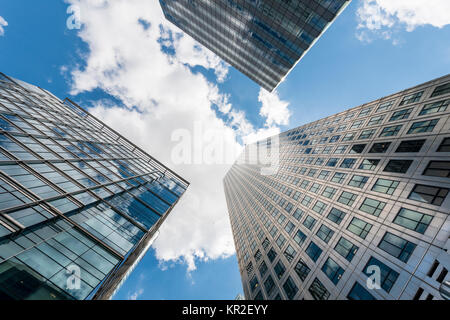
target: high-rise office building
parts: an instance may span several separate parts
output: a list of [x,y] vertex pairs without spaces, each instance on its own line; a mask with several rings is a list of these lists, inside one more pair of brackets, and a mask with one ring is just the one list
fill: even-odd
[[261,175],[261,164],[249,161],[253,156],[246,150],[223,179],[245,297],[251,299],[449,299],[450,237],[450,75],[443,77],[280,134],[278,139],[270,139],[258,142],[258,148],[279,150],[279,171],[273,175]]
[[198,0],[160,0],[161,6],[167,19],[217,55],[267,90],[272,91],[286,76],[289,72],[306,53],[349,2],[348,0]]
[[68,99],[62,101],[44,89],[8,77],[0,73],[0,299],[108,299],[128,273],[145,253],[158,229],[188,186],[187,182],[155,159]]

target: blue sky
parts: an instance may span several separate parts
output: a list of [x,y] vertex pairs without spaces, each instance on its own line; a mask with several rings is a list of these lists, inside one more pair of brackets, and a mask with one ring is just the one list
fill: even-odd
[[[95,0],[46,1],[2,0],[0,7],[0,71],[14,77],[46,88],[61,98],[70,96],[103,120],[189,180],[191,185],[182,202],[173,212],[161,230],[161,235],[116,296],[121,299],[233,299],[242,289],[226,209],[221,180],[231,163],[178,163],[171,152],[176,144],[170,136],[180,128],[192,133],[197,122],[205,131],[212,130],[226,134],[225,148],[239,148],[241,142],[286,130],[364,103],[449,73],[450,67],[450,32],[449,1],[434,0],[431,12],[418,2],[405,7],[409,0],[354,0],[280,86],[275,94],[269,95],[235,69],[224,64],[208,51],[200,48],[190,39],[162,20],[158,5],[146,0],[114,0],[101,7]],[[70,15],[65,12],[71,4],[80,9],[82,29],[68,29],[66,23]],[[194,154],[200,146],[193,145]]]

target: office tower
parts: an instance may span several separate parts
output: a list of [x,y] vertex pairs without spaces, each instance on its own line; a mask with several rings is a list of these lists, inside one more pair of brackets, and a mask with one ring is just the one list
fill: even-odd
[[200,43],[215,53],[225,61],[267,90],[272,92],[296,64],[307,52],[333,21],[348,4],[348,0],[236,0],[159,0],[166,18]]
[[147,250],[158,229],[188,186],[187,182],[155,159],[87,112],[69,99],[62,101],[44,89],[10,78],[0,73],[0,299],[108,299]]
[[[450,244],[449,240],[450,230],[450,75],[441,78],[288,131],[279,135],[279,171],[273,175],[262,175],[260,170],[263,165],[251,160],[250,145],[223,179],[245,297],[250,299],[442,299],[449,292]],[[258,142],[258,148],[275,150],[276,138]]]

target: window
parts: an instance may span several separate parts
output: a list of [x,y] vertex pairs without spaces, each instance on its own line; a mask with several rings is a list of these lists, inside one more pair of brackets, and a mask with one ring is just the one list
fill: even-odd
[[348,299],[351,300],[376,300],[364,287],[357,282],[355,282],[355,283],[351,290],[347,296]]
[[309,196],[305,196],[301,202],[301,204],[305,206],[305,207],[309,207],[310,204],[312,200],[313,199]]
[[402,141],[399,146],[395,152],[398,153],[421,152],[420,151],[421,149],[426,140],[411,140],[407,141]]
[[446,83],[446,84],[438,86],[434,91],[431,96],[432,97],[433,97],[446,94],[450,92],[450,83]]
[[369,151],[369,153],[385,153],[388,149],[391,143],[392,142],[384,142],[382,143],[374,143],[372,147]]
[[322,170],[319,175],[318,178],[318,179],[323,180],[327,180],[330,173],[330,171]]
[[364,159],[361,163],[358,169],[362,170],[366,170],[373,171],[377,166],[380,161],[379,159]]
[[265,282],[264,281],[264,285],[267,295],[270,295],[272,292],[275,286],[275,283],[272,277],[272,276],[269,275]]
[[293,230],[295,226],[290,220],[286,225],[285,228],[284,228],[287,233],[290,234]]
[[373,186],[371,191],[374,191],[390,195],[392,195],[396,189],[400,182],[379,178]]
[[284,255],[288,261],[288,262],[292,262],[292,261],[296,254],[296,252],[292,246],[290,245],[289,244],[284,252]]
[[371,118],[368,123],[367,126],[370,126],[379,124],[383,121],[384,117],[384,115],[379,115],[381,116],[376,116]]
[[347,176],[347,174],[338,172],[336,172],[331,180],[333,182],[340,184],[344,181],[346,176]]
[[416,93],[407,95],[403,98],[400,104],[400,106],[409,104],[414,103],[420,101],[420,99],[422,96],[424,92],[425,91],[421,91]]
[[267,272],[268,268],[265,262],[263,261],[260,266],[259,269],[259,270],[261,277],[264,277],[265,273]]
[[342,211],[335,208],[332,208],[330,212],[327,217],[329,220],[339,225],[343,219],[345,217],[346,213]]
[[356,162],[356,159],[354,158],[345,158],[342,162],[340,166],[342,168],[352,168]]
[[442,204],[449,192],[449,189],[445,188],[431,186],[421,185],[415,185],[415,186],[408,198],[409,199],[421,202],[439,206]]
[[444,138],[444,139],[441,144],[437,150],[437,152],[450,152],[450,138]]
[[321,215],[323,213],[327,206],[326,204],[318,200],[313,207],[312,210],[316,212]]
[[305,234],[300,230],[298,230],[294,237],[294,241],[300,246],[303,244],[307,237],[306,234]]
[[395,283],[399,275],[399,273],[398,273],[377,259],[373,257],[371,257],[365,267],[363,272],[368,276],[370,276],[374,273],[367,269],[371,266],[376,266],[380,268],[381,273],[380,278],[381,282],[380,285],[388,294]]
[[337,190],[338,189],[336,189],[332,187],[326,187],[322,193],[323,196],[332,199],[335,194]]
[[407,133],[408,134],[423,133],[428,132],[432,132],[437,123],[438,123],[439,119],[434,119],[432,120],[422,121],[413,123]]
[[260,291],[255,295],[254,300],[257,301],[264,300],[264,298],[262,292],[263,291]]
[[339,140],[340,136],[341,135],[335,135],[337,136],[333,136],[330,140],[329,143],[333,143]]
[[353,258],[357,252],[359,248],[355,245],[342,236],[334,248],[334,250],[337,252],[348,261],[351,262]]
[[303,215],[304,213],[304,211],[302,209],[298,208],[297,208],[293,214],[293,217],[297,220],[299,221]]
[[346,191],[343,191],[341,195],[338,200],[339,203],[342,203],[346,205],[350,206],[353,204],[357,197],[357,195]]
[[323,186],[317,183],[314,183],[310,188],[310,192],[315,193]]
[[277,274],[278,279],[281,279],[284,274],[286,270],[285,266],[284,265],[280,259],[275,266],[274,269],[276,276]]
[[312,296],[315,300],[326,300],[329,298],[330,294],[326,288],[320,281],[318,278],[315,278],[308,290]]
[[254,292],[258,286],[258,281],[256,275],[255,275],[250,282],[250,287],[252,292]]
[[368,181],[368,177],[356,175],[355,174],[349,182],[348,185],[359,188],[363,188],[367,181]]
[[352,220],[346,229],[365,240],[372,227],[372,225],[356,217],[352,219]]
[[394,112],[389,120],[389,122],[394,121],[405,119],[408,119],[413,109],[414,108],[409,108],[411,109],[406,109]]
[[334,233],[334,231],[329,228],[325,225],[323,223],[319,229],[316,234],[318,237],[326,243],[330,242],[329,241],[332,237]]
[[390,160],[388,164],[386,166],[384,170],[384,172],[401,173],[406,173],[411,165],[413,161],[411,160]]
[[450,161],[430,161],[430,162],[427,167],[423,173],[423,175],[427,176],[446,177],[450,177]]
[[358,154],[362,153],[365,148],[366,144],[355,144],[357,145],[353,145],[350,151],[351,154]]
[[353,133],[348,133],[342,138],[342,142],[347,141],[349,141],[353,140],[356,134],[356,132],[351,132]]
[[282,248],[286,241],[285,237],[282,235],[281,235],[277,238],[276,243],[280,249]]
[[349,129],[351,130],[352,129],[357,129],[361,127],[364,121],[362,120],[357,120],[359,121],[355,121],[351,126]]
[[377,217],[380,215],[386,204],[387,203],[383,202],[373,199],[369,198],[365,198],[365,199],[359,209],[360,210],[364,212],[368,213]]
[[450,102],[450,100],[444,100],[442,101],[436,102],[428,104],[425,105],[419,114],[419,116],[436,113],[446,111],[448,106]]
[[366,130],[363,130],[360,135],[358,139],[360,140],[365,139],[370,139],[374,134],[376,130],[374,129],[370,129]]
[[378,246],[381,249],[391,255],[406,263],[409,259],[416,246],[415,244],[388,232],[386,233]]
[[398,214],[393,222],[408,229],[415,231],[419,233],[424,234],[429,225],[432,221],[433,217],[429,215],[423,214],[419,212],[404,208],[401,208]]
[[368,108],[364,108],[360,113],[358,116],[358,117],[362,117],[367,115],[370,114],[370,113],[372,109],[372,107],[366,107]]
[[399,132],[402,127],[402,125],[395,125],[397,126],[392,126],[383,128],[383,129],[380,134],[379,137],[383,137],[396,136]]
[[341,154],[345,153],[346,149],[347,149],[348,145],[341,145],[343,146],[338,146],[335,151],[334,154]]
[[339,159],[337,158],[330,158],[327,163],[326,165],[330,167],[335,167]]
[[299,259],[298,263],[295,265],[294,269],[301,281],[305,281],[305,280],[310,272],[311,270],[307,265],[302,259]]
[[289,276],[283,286],[283,288],[288,298],[288,299],[292,300],[294,298],[298,291],[298,289],[291,277]]
[[268,258],[269,258],[270,262],[273,262],[277,255],[277,254],[272,247],[267,254]]
[[344,272],[344,269],[337,264],[333,259],[329,258],[328,258],[324,264],[321,269],[327,276],[335,285],[338,283],[342,276]]
[[309,245],[306,249],[305,251],[312,261],[316,262],[321,254],[322,253],[322,249],[315,244],[315,243],[311,241]]
[[311,231],[314,226],[316,222],[316,218],[315,220],[312,216],[308,215],[305,220],[304,219],[303,225]]
[[379,105],[381,106],[378,107],[376,112],[380,112],[388,110],[394,103],[394,101],[387,101],[389,102],[385,102]]

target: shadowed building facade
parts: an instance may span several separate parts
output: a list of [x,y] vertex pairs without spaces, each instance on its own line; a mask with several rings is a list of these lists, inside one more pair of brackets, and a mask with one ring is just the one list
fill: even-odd
[[159,0],[166,18],[200,43],[264,88],[269,91],[273,91],[295,65],[306,53],[344,8],[348,5],[349,1],[345,0]]
[[[261,175],[261,165],[250,162],[249,145],[223,180],[245,296],[249,299],[436,299],[449,298],[450,236],[450,75],[392,95],[288,131],[279,135],[279,171],[273,175]],[[273,149],[276,138],[259,142],[259,147]]]
[[107,299],[111,296],[149,247],[160,226],[188,186],[188,182],[68,99],[62,101],[44,89],[10,78],[0,73],[0,300],[49,299]]

